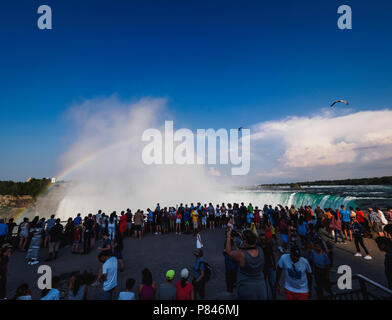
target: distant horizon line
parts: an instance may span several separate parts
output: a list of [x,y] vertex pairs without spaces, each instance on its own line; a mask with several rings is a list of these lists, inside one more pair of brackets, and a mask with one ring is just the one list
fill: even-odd
[[[333,179],[323,179],[303,181],[288,181],[284,182],[266,183],[255,183],[247,185],[249,186],[277,186],[281,185],[300,184],[322,183],[323,182],[343,182],[351,180],[357,181],[366,180],[374,180],[372,179],[379,180],[384,179],[391,180],[392,185],[392,176],[374,176],[372,177],[349,178]],[[61,180],[56,177],[47,177],[39,178],[33,177],[29,177],[24,180],[20,180],[0,179],[0,182],[12,182],[17,183],[24,182],[28,182],[29,179],[34,179],[41,180],[48,179],[50,180],[54,178],[56,179],[56,183],[61,182],[69,182],[73,180]],[[240,186],[246,186],[245,184]]]

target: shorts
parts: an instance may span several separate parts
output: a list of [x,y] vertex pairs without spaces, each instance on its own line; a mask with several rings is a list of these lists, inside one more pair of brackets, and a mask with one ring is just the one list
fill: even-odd
[[189,226],[189,221],[187,219],[185,222],[185,226]]
[[342,231],[348,230],[346,231],[350,230],[350,222],[343,222],[342,220]]
[[126,228],[126,229],[130,230],[132,227],[132,223],[130,222],[128,222]]
[[281,234],[281,235],[283,242],[287,244],[289,239],[288,240],[288,235],[286,234]]
[[374,223],[373,226],[373,231],[379,233],[383,232],[383,228],[382,224],[378,223]]
[[197,221],[193,221],[193,225],[194,229],[197,229],[198,227],[198,222]]
[[309,293],[298,293],[290,291],[286,289],[285,290],[285,300],[309,300]]
[[135,225],[134,228],[135,226],[135,231],[141,231],[142,227],[141,229],[141,225]]
[[176,219],[176,223],[179,224],[181,223],[181,219]]
[[207,223],[207,218],[206,217],[202,217],[202,225],[206,225]]
[[56,241],[58,242],[49,242],[49,253],[58,252],[59,250],[60,245],[60,241]]
[[29,235],[28,232],[21,232],[20,235],[21,238],[28,238]]

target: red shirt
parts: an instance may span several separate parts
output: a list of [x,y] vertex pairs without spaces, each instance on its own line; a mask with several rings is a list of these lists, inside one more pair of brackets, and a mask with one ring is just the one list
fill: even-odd
[[121,215],[120,219],[120,223],[119,228],[121,233],[124,233],[126,229],[127,222],[126,221],[126,215],[124,214],[125,215]]
[[279,226],[280,233],[283,234],[287,235],[288,233],[288,227],[284,220],[281,220]]
[[363,223],[364,221],[364,215],[363,211],[356,211],[356,217],[359,223]]
[[256,210],[254,210],[254,214],[255,222],[260,222],[260,210],[258,209]]
[[181,287],[181,281],[177,281],[177,282],[175,286],[177,291],[176,298],[178,300],[191,300],[191,294],[193,291],[193,286],[191,283],[187,282],[184,288]]
[[268,238],[272,238],[272,232],[270,228],[266,227],[265,230],[265,237]]
[[306,222],[308,222],[312,220],[313,218],[313,212],[310,208],[309,210],[306,210],[306,213],[305,218]]

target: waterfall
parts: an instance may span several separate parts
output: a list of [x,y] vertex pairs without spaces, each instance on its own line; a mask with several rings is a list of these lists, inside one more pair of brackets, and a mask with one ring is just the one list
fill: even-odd
[[333,209],[339,208],[342,205],[355,207],[354,197],[344,197],[333,195],[319,194],[300,192],[295,193],[280,191],[275,192],[273,191],[242,191],[240,192],[234,192],[218,195],[220,196],[211,202],[222,202],[229,203],[238,202],[236,203],[244,202],[246,205],[250,203],[254,206],[261,208],[266,204],[274,206],[281,205],[290,207],[292,205],[298,207],[307,205],[313,208],[317,206],[324,208],[329,207]]
[[289,198],[287,206],[290,207],[291,207],[291,206],[293,203],[294,195],[295,197],[296,193],[292,193]]
[[[261,209],[265,204],[274,206],[281,205],[290,207],[292,205],[298,207],[307,205],[313,208],[319,205],[322,209],[331,207],[333,209],[339,208],[341,205],[357,207],[354,202],[355,197],[343,197],[335,195],[331,195],[301,192],[269,191],[256,191],[246,190],[244,191],[224,192],[209,196],[209,198],[197,199],[184,199],[180,197],[177,199],[171,199],[164,202],[160,201],[161,206],[174,206],[180,203],[195,203],[199,202],[208,204],[210,202],[214,204],[229,203],[239,203],[244,202],[245,206],[252,202],[253,207],[257,206]],[[63,219],[70,217],[74,217],[79,211],[83,215],[96,212],[98,209],[102,209],[106,212],[110,212],[113,210],[121,211],[129,207],[133,210],[140,209],[145,209],[149,206],[153,206],[155,203],[140,203],[131,198],[119,199],[115,201],[116,207],[105,207],[105,198],[95,201],[93,206],[82,205],[83,196],[67,196],[60,201],[57,211],[57,216]]]

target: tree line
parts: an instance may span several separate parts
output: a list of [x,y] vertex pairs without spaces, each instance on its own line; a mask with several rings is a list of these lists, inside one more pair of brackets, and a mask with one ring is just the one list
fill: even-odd
[[334,180],[323,180],[308,182],[310,181],[304,182],[287,183],[277,184],[265,184],[260,186],[266,186],[270,187],[277,186],[289,186],[293,187],[308,186],[313,186],[318,185],[322,186],[343,185],[392,185],[392,176],[388,176],[384,177],[364,178],[356,179]]
[[51,184],[51,180],[45,178],[41,179],[37,179],[33,178],[26,182],[2,181],[0,181],[0,195],[23,196],[29,195],[34,198],[40,194],[43,191]]

